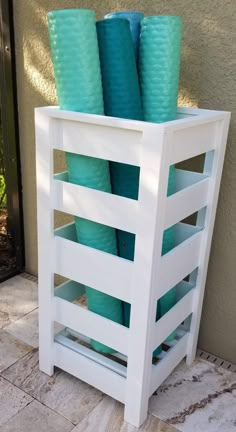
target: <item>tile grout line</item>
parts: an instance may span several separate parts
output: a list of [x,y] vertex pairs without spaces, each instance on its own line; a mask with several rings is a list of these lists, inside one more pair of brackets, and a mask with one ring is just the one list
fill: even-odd
[[33,401],[32,399],[31,401],[26,404],[28,405],[26,405],[16,413],[14,414],[0,426],[0,432],[3,426],[4,426],[16,416],[22,411],[30,405]]
[[32,396],[25,392],[21,389],[16,386],[7,379],[5,378],[0,374],[0,378],[1,378],[22,392],[31,397],[32,400],[27,403],[24,407],[14,414],[0,426],[0,432],[2,427],[2,426],[6,425],[6,423],[16,416],[19,413],[23,410],[33,402],[33,400]]
[[[27,346],[31,348],[31,350],[24,354],[20,357],[15,360],[12,364],[8,366],[0,372],[0,376],[5,379],[2,375],[3,371],[4,372],[20,360],[22,359],[30,353],[33,352],[31,351],[37,348],[35,348],[30,345],[25,343],[25,345],[29,345]],[[15,338],[18,342],[22,343],[23,342],[19,339]],[[7,334],[10,335],[10,333]],[[7,333],[6,331],[5,333]]]
[[[38,399],[25,390],[24,390],[19,386],[13,383],[7,378],[3,376],[2,377],[2,372],[4,372],[12,366],[13,366],[13,364],[0,373],[0,377],[5,380],[10,384],[12,385],[29,396],[34,400],[32,401],[36,401],[47,408],[48,408],[56,414],[60,415],[62,417],[66,420],[70,422],[74,427],[76,427],[94,410],[104,399],[107,395],[106,396],[103,392],[102,394],[103,396],[101,400],[92,408],[91,409],[77,424],[72,423],[69,419],[62,414],[59,413],[52,408],[48,406],[43,402]],[[27,353],[15,362],[14,365],[18,360],[22,360],[23,358],[24,357],[28,355],[30,353]],[[38,352],[38,348],[33,348],[32,352],[33,350],[37,350]],[[63,372],[61,369],[59,370],[62,372]],[[1,426],[0,429],[1,431]]]
[[[17,276],[21,277],[23,279],[28,280],[35,283],[37,285],[38,285],[38,279],[37,277],[26,272],[22,272],[24,273],[19,273],[19,274],[15,276]],[[26,316],[30,313],[37,309],[38,309],[38,304],[37,307],[34,308],[30,311],[15,319],[5,326],[1,327],[0,330],[5,330],[6,328],[20,319],[24,318]],[[8,313],[3,310],[1,310],[1,312],[6,313]],[[37,286],[37,291],[38,291],[38,287]]]
[[[37,402],[46,408],[50,410],[55,414],[58,415],[68,421],[72,426],[76,427],[78,425],[75,425],[67,418],[62,414],[59,413],[52,408],[46,405],[46,404],[39,400],[35,397],[15,384],[14,384],[8,379],[4,377],[0,374],[0,377],[5,380],[14,387],[21,391],[32,398],[32,400],[23,408],[15,414],[9,419],[7,421],[11,420],[14,417],[20,412],[26,408],[29,405],[35,401],[36,402]],[[0,432],[1,430],[1,428],[3,425],[0,428]],[[6,423],[7,422],[3,423],[6,424]]]
[[[62,415],[57,412],[51,408],[41,402],[32,396],[25,392],[27,395],[31,396],[32,400],[23,408],[15,414],[9,419],[1,425],[0,430],[1,431],[2,426],[6,425],[8,421],[9,422],[10,421],[21,412],[25,409],[31,404],[34,402],[36,402],[45,407],[51,411],[55,414],[63,418],[67,421],[73,426],[75,425],[69,420]],[[19,389],[24,392],[23,390],[11,383],[13,386]],[[74,426],[71,430],[72,431],[74,430]]]
[[[1,328],[0,330],[2,330],[6,331],[6,328],[13,324],[14,323],[15,323],[19,320],[24,318],[25,317],[39,308],[38,306],[36,307],[30,311],[23,315],[19,317],[15,320],[14,319],[11,323],[6,326]],[[4,312],[3,310],[2,312]]]
[[103,402],[106,397],[107,397],[109,396],[103,393],[102,394],[103,396],[101,400],[92,408],[91,409],[85,416],[85,417],[82,418],[75,426],[75,428],[83,421],[88,417],[90,416],[90,415],[94,410],[95,409],[97,408],[99,404]]

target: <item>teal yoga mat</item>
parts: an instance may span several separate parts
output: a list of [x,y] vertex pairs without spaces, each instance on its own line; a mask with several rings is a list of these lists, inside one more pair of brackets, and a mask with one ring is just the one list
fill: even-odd
[[123,18],[128,20],[130,25],[131,34],[133,42],[133,48],[134,46],[136,61],[138,58],[139,47],[140,27],[140,23],[143,18],[144,18],[144,14],[138,11],[123,11],[119,12],[113,12],[108,14],[104,17],[105,19],[118,18]]
[[[49,32],[51,49],[56,85],[60,107],[61,109],[104,115],[101,75],[95,20],[95,14],[92,10],[72,9],[52,11],[48,15]],[[111,193],[111,186],[108,162],[100,159],[66,153],[66,159],[68,171],[69,181],[73,183]],[[76,217],[75,222],[78,242],[85,245],[113,254],[117,254],[116,234],[114,229],[91,221]],[[86,293],[89,310],[122,324],[122,305],[121,301],[86,286]],[[112,352],[113,350],[96,341],[91,341],[92,345],[96,350],[104,352]]]
[[[151,122],[159,123],[176,119],[180,63],[182,22],[180,17],[176,16],[152,16],[144,18],[141,24],[139,64],[140,80],[144,116],[144,120]],[[158,303],[158,308],[161,317],[174,306],[176,291],[174,286],[166,295],[162,297]],[[162,254],[166,253],[174,247],[174,238],[173,227],[170,228],[164,232]],[[174,193],[174,183],[175,169],[173,165],[170,169],[167,195]],[[176,333],[174,331],[167,339],[172,339]]]
[[[140,92],[132,38],[130,29],[129,20],[112,17],[114,19],[106,19],[97,23],[97,28],[101,67],[104,97],[104,107],[106,115],[129,119],[142,120],[143,116],[142,113]],[[139,176],[139,168],[137,167],[113,162],[110,165],[113,193],[133,199],[138,199]],[[134,254],[135,236],[131,233],[118,230],[117,232],[119,256],[130,260],[134,260]],[[124,325],[129,326],[130,305],[124,302]]]

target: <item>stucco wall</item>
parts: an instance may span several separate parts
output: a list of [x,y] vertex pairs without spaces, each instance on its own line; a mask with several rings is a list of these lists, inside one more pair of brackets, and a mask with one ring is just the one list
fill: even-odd
[[[99,20],[107,11],[127,9],[138,9],[147,14],[177,14],[183,17],[183,43],[180,97],[180,104],[198,106],[206,108],[233,111],[219,203],[208,275],[199,343],[200,347],[232,361],[236,362],[236,196],[236,45],[236,31],[235,26],[236,0],[194,0],[138,0],[134,1],[122,0],[113,1],[31,0],[14,0],[14,6],[19,112],[24,209],[26,257],[26,269],[33,273],[37,273],[36,202],[35,179],[35,153],[33,111],[34,107],[57,103],[49,50],[46,15],[49,10],[66,7],[95,8]],[[64,161],[58,160],[58,167]]]

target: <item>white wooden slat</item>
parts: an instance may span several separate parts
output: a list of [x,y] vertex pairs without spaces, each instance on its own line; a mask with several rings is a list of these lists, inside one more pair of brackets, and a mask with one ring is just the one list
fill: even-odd
[[176,118],[177,120],[182,119],[190,118],[188,117],[192,115],[190,115],[185,113],[177,112]]
[[[152,362],[152,355],[149,336],[154,322],[156,313],[155,292],[155,286],[152,273],[154,267],[159,264],[160,254],[161,254],[163,217],[164,217],[163,206],[165,202],[168,179],[168,172],[165,155],[165,133],[154,134],[148,133],[144,135],[144,142],[142,154],[142,167],[140,173],[139,206],[140,204],[135,249],[135,269],[131,284],[132,302],[130,322],[130,341],[127,372],[127,387],[125,413],[125,420],[130,423],[136,426],[140,426],[145,419],[148,405],[149,391],[150,370]],[[155,228],[159,226],[159,231]]]
[[230,113],[224,113],[223,119],[217,122],[217,126],[215,132],[215,145],[218,150],[207,154],[205,160],[204,171],[207,175],[211,175],[212,179],[211,187],[209,193],[209,202],[205,212],[206,213],[200,212],[197,222],[199,225],[204,223],[205,231],[205,235],[203,239],[201,247],[200,266],[197,279],[198,286],[195,297],[194,302],[195,309],[193,315],[191,323],[187,360],[186,361],[189,366],[192,363],[195,357],[196,353],[199,328],[205,287],[210,250],[216,212],[221,179],[226,145],[230,118]]
[[72,223],[67,224],[55,229],[54,231],[54,235],[60,237],[65,238],[68,240],[70,240],[76,242],[77,240],[76,231],[76,227],[74,222],[70,222]]
[[126,129],[113,126],[93,123],[88,123],[80,121],[66,120],[59,120],[53,119],[54,129],[53,147],[58,150],[70,152],[91,157],[114,161],[139,166],[140,164],[140,153],[143,132],[139,130]]
[[89,384],[95,387],[106,394],[123,403],[125,400],[125,391],[126,379],[118,374],[108,369],[78,353],[56,342],[54,344],[54,365]]
[[187,128],[173,130],[168,133],[169,138],[168,142],[169,150],[169,161],[170,165],[180,162],[215,149],[215,138],[214,140],[215,133],[216,123],[208,123]]
[[57,106],[48,106],[44,107],[36,108],[35,111],[37,113],[41,113],[45,116],[50,118],[53,120],[64,120],[73,121],[79,123],[92,124],[111,127],[115,129],[115,133],[117,128],[126,130],[137,131],[142,132],[147,129],[149,130],[151,129],[156,130],[161,128],[161,126],[157,124],[149,123],[141,121],[119,118],[93,114],[84,113],[66,110],[62,110]]
[[36,136],[36,167],[37,189],[37,218],[38,240],[37,244],[38,248],[38,268],[39,278],[38,282],[39,300],[39,364],[40,370],[49,375],[52,375],[54,370],[52,355],[54,332],[53,323],[51,314],[52,310],[52,302],[54,291],[54,283],[52,269],[52,264],[53,258],[52,254],[53,234],[53,215],[50,209],[51,188],[53,168],[53,159],[51,149],[52,130],[50,118],[38,109],[35,116]]
[[178,107],[177,111],[179,115],[180,114],[188,116],[193,116],[198,120],[203,123],[204,122],[213,122],[218,121],[224,119],[227,115],[228,117],[229,113],[225,111],[212,110],[196,108],[194,107]]
[[52,185],[53,191],[53,198],[52,205],[54,209],[90,220],[119,229],[130,232],[135,233],[135,229],[137,216],[138,204],[137,200],[130,199],[93,189],[69,183],[62,181],[54,180]]
[[165,223],[164,228],[166,229],[194,213],[207,205],[209,185],[211,180],[207,178],[174,194],[168,197],[166,201],[165,219]]
[[169,122],[165,122],[164,126],[168,128],[169,130],[173,130],[189,128],[192,126],[200,126],[206,124],[212,124],[224,120],[231,113],[221,111],[217,111],[202,109],[179,107],[177,114],[177,119]]
[[183,337],[186,333],[186,330],[183,324],[182,324],[177,328],[176,333],[176,334],[179,339]]
[[57,342],[64,346],[69,348],[74,351],[82,355],[91,360],[92,360],[101,365],[108,368],[110,370],[117,373],[122,376],[126,378],[127,370],[126,366],[123,365],[114,360],[103,355],[81,344],[80,342],[71,340],[71,339],[66,336],[62,334],[57,334],[54,339]]
[[[189,328],[187,329],[184,327],[182,323],[181,324],[179,327],[177,327],[175,334],[176,332],[175,338],[171,340],[166,340],[164,341],[164,345],[168,347],[173,348],[186,333],[189,332]],[[166,351],[162,350],[160,354],[158,354],[158,359],[162,359],[165,357],[168,352],[169,351]],[[191,319],[191,314],[190,317]]]
[[211,111],[204,109],[200,109],[196,107],[188,107],[178,106],[177,111],[178,114],[183,114],[191,116],[195,116],[196,117],[200,115],[200,113],[204,113],[207,115],[209,115],[209,113],[214,113],[218,114],[220,112],[218,111]]
[[157,300],[161,297],[169,290],[173,287],[194,270],[199,265],[199,261],[200,249],[202,237],[202,232],[199,232],[188,239],[172,250],[166,254],[161,258],[161,263],[159,272],[158,285],[156,286],[156,290]]
[[150,383],[150,397],[153,393],[162,383],[186,355],[187,351],[187,346],[189,335],[187,332],[174,347],[169,350],[161,361],[156,365],[152,365],[152,371]]
[[174,235],[175,245],[178,245],[186,240],[192,236],[196,234],[202,230],[202,227],[197,226],[185,223],[179,223],[174,226]]
[[123,326],[90,311],[78,305],[72,304],[55,296],[53,304],[54,310],[54,321],[55,321],[61,324],[100,342],[112,348],[117,351],[127,355],[128,349],[128,337],[129,329]]
[[217,111],[187,107],[178,107],[177,114],[177,120],[166,122],[163,124],[156,124],[133,120],[98,115],[62,110],[57,106],[48,106],[46,107],[35,108],[36,115],[39,113],[52,119],[59,119],[99,125],[132,130],[143,131],[147,129],[159,130],[167,127],[170,128],[183,128],[191,126],[193,124],[197,125],[221,120],[225,118],[229,113],[221,111]]
[[[202,173],[194,172],[186,170],[178,169],[176,167],[175,172],[175,191],[177,192],[200,181],[205,179],[209,177],[208,176]],[[62,177],[61,180],[65,180]],[[64,174],[63,172],[62,175]]]
[[119,257],[82,245],[58,236],[54,236],[54,272],[59,274],[67,278],[83,284],[107,294],[125,301],[130,302],[130,284],[132,276],[134,263]]
[[84,285],[74,281],[66,281],[60,285],[55,288],[54,292],[54,296],[55,296],[68,301],[71,302],[75,300],[84,294],[85,290],[85,289]]
[[[68,337],[68,335],[71,335],[85,342],[90,343],[90,338],[89,338],[84,335],[69,328],[67,328],[61,333],[65,336]],[[127,355],[122,354],[119,352],[116,352],[112,353],[112,356],[118,359],[122,360],[122,361],[127,363]]]
[[66,171],[62,172],[61,172],[54,174],[54,178],[55,180],[66,181],[67,183],[68,179],[68,172]]
[[195,284],[190,282],[184,281],[184,280],[177,284],[176,289],[176,302],[177,302],[183,298],[187,293],[195,287]]
[[194,293],[194,289],[187,294],[160,319],[154,324],[152,335],[152,350],[154,351],[173,331],[192,313],[193,309],[192,309]]

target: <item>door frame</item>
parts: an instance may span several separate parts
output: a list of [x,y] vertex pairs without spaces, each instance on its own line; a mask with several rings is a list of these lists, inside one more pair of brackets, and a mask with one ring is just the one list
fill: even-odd
[[[1,116],[3,139],[4,163],[5,163],[8,221],[9,230],[14,240],[14,245],[16,260],[16,268],[12,273],[18,273],[24,269],[24,239],[23,220],[22,197],[22,190],[20,162],[19,130],[18,121],[17,93],[14,34],[13,0],[0,0],[0,87],[1,109]],[[12,274],[4,278],[12,276]]]

